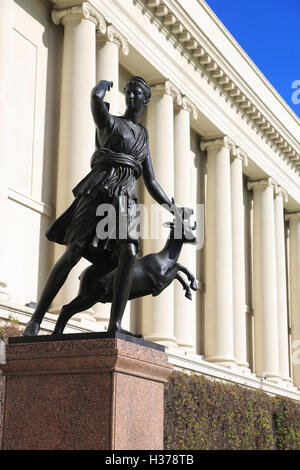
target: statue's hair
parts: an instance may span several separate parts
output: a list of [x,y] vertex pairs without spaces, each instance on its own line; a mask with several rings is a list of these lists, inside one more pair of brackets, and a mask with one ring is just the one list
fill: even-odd
[[136,83],[142,90],[144,94],[145,98],[145,105],[146,105],[150,102],[151,98],[151,90],[149,84],[142,78],[138,76],[134,76],[130,78],[125,87],[125,90],[127,86],[132,83]]

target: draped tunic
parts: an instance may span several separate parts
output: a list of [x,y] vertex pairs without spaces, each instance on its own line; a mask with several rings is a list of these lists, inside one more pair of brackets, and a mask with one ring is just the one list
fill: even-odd
[[[142,173],[142,164],[149,152],[148,132],[141,124],[135,125],[122,117],[112,116],[112,126],[103,128],[97,128],[96,135],[96,149],[91,159],[91,170],[88,174],[73,190],[75,198],[70,206],[51,226],[46,234],[48,239],[57,243],[67,245],[74,243],[85,249],[84,257],[92,261],[93,259],[91,253],[101,250],[109,250],[113,253],[119,242],[134,242],[139,250],[137,229],[138,219],[136,208],[138,200],[136,190],[136,181]],[[114,208],[116,216],[113,229],[107,231],[105,239],[102,234],[99,238],[96,228],[101,218],[97,213],[101,204],[111,204]],[[122,230],[119,230],[120,221],[122,221]]]

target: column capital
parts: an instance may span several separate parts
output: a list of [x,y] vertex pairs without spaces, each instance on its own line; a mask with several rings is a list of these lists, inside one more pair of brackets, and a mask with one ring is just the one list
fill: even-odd
[[182,101],[182,108],[187,111],[191,113],[194,119],[197,119],[198,115],[197,107],[196,106],[190,99],[185,96],[183,96]]
[[73,6],[68,8],[62,9],[53,9],[51,14],[53,22],[58,26],[61,22],[64,26],[66,22],[78,19],[87,19],[93,21],[98,29],[104,34],[106,31],[106,22],[103,16],[87,1],[86,1],[81,4]]
[[200,144],[200,147],[202,151],[206,151],[208,149],[214,147],[223,147],[230,150],[233,154],[235,154],[237,148],[235,144],[232,139],[231,140],[228,136],[225,136],[210,140],[202,140]]
[[102,42],[110,41],[117,45],[118,47],[122,49],[123,54],[127,56],[129,52],[129,47],[128,42],[124,36],[111,24],[109,24],[104,32],[100,29],[97,26],[97,41]]
[[259,189],[263,190],[269,187],[276,190],[278,186],[276,182],[273,178],[269,177],[267,177],[267,178],[259,180],[252,181],[248,181],[247,186],[249,190],[252,190]]
[[277,185],[275,189],[275,193],[276,197],[282,197],[283,201],[287,203],[288,201],[288,196],[287,191],[283,188],[281,186]]
[[164,82],[157,84],[151,86],[151,91],[152,95],[163,95],[165,94],[171,96],[176,104],[181,107],[183,101],[182,96],[179,89],[172,83],[168,80]]
[[245,167],[248,166],[248,156],[247,154],[241,147],[233,145],[232,152],[232,159],[237,159],[241,160]]
[[300,211],[296,211],[298,212],[291,212],[285,213],[285,220],[288,221],[295,221],[300,222]]
[[177,109],[182,109],[192,114],[193,118],[196,119],[197,119],[198,115],[198,113],[196,105],[190,100],[185,96],[182,97],[181,105],[177,104]]

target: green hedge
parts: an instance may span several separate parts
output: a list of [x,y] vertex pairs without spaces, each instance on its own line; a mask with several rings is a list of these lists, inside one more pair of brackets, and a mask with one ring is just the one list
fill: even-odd
[[165,391],[165,449],[172,450],[191,450],[195,449],[208,450],[271,450],[275,449],[284,450],[300,450],[300,403],[286,398],[272,397],[263,392],[232,384],[210,380],[202,376],[173,372]]

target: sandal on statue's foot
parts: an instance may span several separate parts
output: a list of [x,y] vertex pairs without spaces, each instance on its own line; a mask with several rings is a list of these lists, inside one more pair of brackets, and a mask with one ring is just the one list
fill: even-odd
[[30,320],[26,326],[24,332],[23,331],[23,336],[37,336],[40,329],[40,323],[36,321]]

